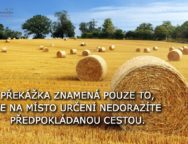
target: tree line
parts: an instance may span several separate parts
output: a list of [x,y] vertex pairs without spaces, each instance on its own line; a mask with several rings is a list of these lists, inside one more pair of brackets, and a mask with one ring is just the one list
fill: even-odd
[[80,24],[80,28],[79,28],[82,34],[81,35],[82,38],[104,38],[123,39],[127,39],[146,40],[171,40],[176,39],[174,40],[181,39],[188,39],[188,21],[184,22],[182,25],[174,26],[172,25],[170,21],[165,21],[160,25],[159,25],[154,28],[152,24],[150,23],[143,23],[138,26],[135,30],[128,31],[126,32],[121,29],[115,27],[111,19],[107,18],[108,19],[105,19],[103,24],[102,27],[96,27],[96,22],[97,21],[93,20],[89,22],[83,22]]
[[[106,18],[101,26],[97,26],[97,21],[94,19],[88,22],[81,22],[79,25],[79,29],[81,33],[81,38],[92,38],[119,39],[129,39],[152,40],[173,40],[184,39],[184,40],[188,39],[188,21],[184,22],[182,25],[174,26],[172,25],[170,21],[164,21],[162,24],[155,27],[150,23],[143,23],[138,26],[135,30],[127,31],[125,31],[121,29],[114,26],[113,21],[109,18]],[[54,14],[55,18],[56,16],[56,21],[51,21],[48,17],[41,15],[36,15],[32,17],[27,20],[22,24],[22,29],[24,30],[24,34],[23,36],[21,32],[15,31],[14,31],[6,27],[6,29],[1,23],[0,26],[0,39],[5,39],[9,37],[12,38],[19,38],[23,37],[28,38],[26,37],[32,36],[36,39],[40,38],[44,38],[48,35],[52,35],[50,36],[56,38],[70,37],[74,37],[75,35],[75,27],[72,22],[67,12],[66,11],[62,11]]]
[[3,24],[0,24],[0,39],[6,39],[10,37],[11,38],[18,38],[22,37],[22,33],[17,31],[12,30],[7,27],[4,27]]

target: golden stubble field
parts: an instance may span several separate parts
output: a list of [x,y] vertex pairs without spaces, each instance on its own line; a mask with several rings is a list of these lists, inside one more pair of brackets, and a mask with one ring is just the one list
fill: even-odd
[[[166,61],[167,61],[167,54],[170,46],[181,47],[187,44],[165,42],[151,41],[114,40],[91,40],[87,39],[83,40],[79,39],[75,40],[71,39],[67,41],[60,39],[49,39],[47,40],[13,40],[9,43],[5,43],[4,41],[0,41],[0,48],[7,47],[8,51],[7,53],[0,53],[0,90],[3,91],[9,89],[13,89],[14,91],[18,91],[30,89],[37,89],[41,91],[47,91],[51,92],[60,91],[94,91],[99,88],[102,91],[106,91],[110,90],[111,79],[118,67],[128,60],[136,56],[145,55],[151,55],[159,57]],[[37,144],[42,143],[46,144],[83,143],[89,144],[94,143],[107,143],[111,144],[116,143],[121,144],[125,143],[130,144],[134,144],[167,143],[173,143],[177,144],[182,143],[183,144],[188,143],[188,137],[177,135],[165,135],[158,133],[152,133],[123,131],[118,127],[110,126],[53,126],[10,126],[9,121],[9,114],[0,114],[0,143],[4,144],[9,143],[13,144],[28,143]],[[75,69],[78,60],[82,58],[81,53],[85,49],[90,49],[93,54],[101,55],[106,61],[108,65],[108,73],[104,81],[98,82],[82,82],[77,79]],[[169,62],[179,70],[186,79],[188,79],[188,56],[183,56],[183,59],[179,62]],[[153,51],[148,54],[135,52],[135,48],[144,48],[148,47],[151,48],[154,46],[159,46],[159,51]],[[112,44],[116,45],[115,51],[108,51],[104,53],[100,53],[96,52],[96,46],[103,46],[107,48]],[[59,50],[65,50],[67,53],[67,58],[64,59],[56,58],[56,52]],[[38,49],[41,44],[49,48],[49,52],[43,52]],[[78,49],[78,55],[70,55],[69,52],[72,47]],[[79,47],[82,41],[87,43],[87,47]],[[11,100],[6,103],[13,103]],[[52,42],[55,46],[51,47]]]

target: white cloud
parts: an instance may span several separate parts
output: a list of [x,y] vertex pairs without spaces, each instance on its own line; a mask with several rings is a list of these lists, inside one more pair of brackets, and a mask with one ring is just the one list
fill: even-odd
[[125,30],[128,30],[135,29],[140,23],[145,22],[149,22],[153,24],[155,26],[163,22],[164,21],[169,20],[175,25],[180,24],[185,21],[188,20],[188,3],[176,2],[177,3],[169,2],[159,2],[157,3],[152,3],[142,6],[123,6],[119,7],[113,6],[99,7],[91,9],[88,11],[81,12],[77,13],[70,13],[72,19],[74,23],[78,24],[82,21],[88,21],[92,19],[96,19],[97,20],[99,25],[101,25],[104,19],[107,18],[111,18],[116,26]]
[[[79,27],[80,22],[85,22],[89,21],[92,19],[98,20],[97,21],[98,26],[101,26],[105,18],[111,18],[117,27],[127,31],[128,30],[132,30],[136,28],[139,24],[143,22],[147,22],[151,23],[155,26],[162,23],[162,22],[167,20],[171,21],[174,25],[181,24],[185,21],[188,20],[188,2],[159,2],[155,3],[145,4],[142,6],[138,5],[130,6],[113,6],[97,7],[90,9],[83,10],[79,12],[69,12],[71,19],[76,27],[76,34],[80,34],[78,27]],[[20,18],[14,19],[14,17],[10,19],[4,19],[1,21],[5,21],[7,25],[8,26],[12,27],[16,30],[21,30],[21,24],[27,19],[25,18]],[[51,20],[55,21],[56,19],[53,14],[52,15],[48,15],[48,16]],[[2,19],[1,17],[0,20]]]

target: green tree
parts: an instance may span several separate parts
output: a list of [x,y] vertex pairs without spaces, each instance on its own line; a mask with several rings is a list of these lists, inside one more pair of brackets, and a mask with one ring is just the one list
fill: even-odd
[[180,38],[185,38],[183,39],[188,38],[188,21],[184,22],[179,28],[178,30],[177,28],[177,36]]
[[51,23],[50,19],[45,16],[40,15],[36,15],[26,21],[22,26],[22,30],[23,28],[27,34],[30,35],[34,34],[34,38],[44,38],[45,36],[46,35],[50,33]]
[[4,28],[3,24],[0,24],[0,31],[3,31],[4,29]]
[[181,30],[182,32],[181,27],[179,24],[175,29],[173,34],[173,38],[176,39],[183,37],[181,35]]
[[81,24],[80,22],[79,29],[80,30],[82,34],[86,34],[89,30],[88,27],[88,23],[82,22]]
[[8,27],[4,28],[3,24],[0,24],[0,39],[14,38],[20,38],[22,35],[22,33],[20,32],[9,29]]
[[166,40],[173,37],[175,31],[175,27],[172,25],[170,21],[164,21],[162,25],[157,26],[155,29],[155,35],[156,39],[162,40],[166,39]]
[[136,29],[137,32],[140,31],[146,32],[145,31],[153,32],[153,29],[152,24],[148,23],[143,23],[139,25]]
[[153,28],[152,24],[148,23],[143,23],[141,24],[137,27],[135,33],[136,31],[136,35],[137,39],[153,39],[153,33],[154,35]]
[[15,31],[8,28],[7,28],[5,29],[4,30],[4,37],[5,39],[10,38],[18,38],[16,39],[21,38],[22,34],[21,32]]
[[126,31],[125,38],[130,39],[136,39],[136,32],[134,31],[128,31],[127,33]]
[[111,19],[109,18],[108,18],[104,20],[104,22],[102,30],[103,34],[105,38],[112,38],[115,31],[115,28]]
[[175,28],[171,23],[170,21],[164,21],[162,25],[163,26],[166,28],[168,33],[167,34],[167,38],[171,38],[173,33],[174,33],[175,29]]
[[95,31],[96,31],[97,22],[93,19],[94,20],[92,20],[87,23],[89,32],[92,33]]
[[93,32],[93,37],[96,38],[101,38],[102,30],[102,28],[100,27],[96,28],[95,29]]
[[114,38],[119,39],[123,39],[125,35],[124,31],[120,29],[116,29],[115,33],[114,34]]
[[100,38],[101,32],[101,27],[97,27],[97,21],[95,21],[94,19],[88,22],[84,22],[80,23],[79,27],[79,31],[80,30],[82,34],[82,38]]
[[3,39],[4,37],[4,28],[3,24],[0,24],[0,39]]
[[63,12],[59,12],[55,13],[56,18],[57,16],[58,21],[53,23],[52,34],[53,37],[62,37],[62,38],[66,36],[70,37],[74,37],[75,33],[74,30],[75,28],[70,19],[67,12],[65,11],[61,11]]
[[168,30],[162,25],[158,26],[155,28],[155,38],[159,40],[163,40],[167,39],[168,34]]

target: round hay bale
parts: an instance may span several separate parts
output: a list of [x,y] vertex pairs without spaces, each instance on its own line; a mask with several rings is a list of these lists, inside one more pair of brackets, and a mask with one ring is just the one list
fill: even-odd
[[56,55],[58,59],[59,58],[65,58],[66,56],[66,52],[61,50],[62,51],[57,51]]
[[106,48],[104,47],[100,47],[99,49],[98,47],[98,52],[105,52],[106,50]]
[[50,44],[51,47],[55,47],[55,44],[53,43]]
[[176,48],[179,50],[183,53],[183,48]]
[[64,38],[64,41],[67,41],[68,39],[69,38]]
[[82,46],[86,46],[86,44],[87,43],[83,42],[79,45]]
[[39,50],[44,50],[44,46],[42,45],[40,45],[39,48]]
[[96,49],[97,53],[101,47],[102,46],[97,46]]
[[116,48],[115,45],[111,45],[109,48],[109,50],[114,50]]
[[154,46],[153,49],[153,51],[158,51],[159,48],[156,46]]
[[71,49],[70,52],[70,54],[77,54],[77,49]]
[[170,46],[169,51],[175,50],[175,47],[171,47]]
[[82,56],[89,56],[91,54],[90,50],[85,50],[82,52]]
[[43,52],[49,52],[49,49],[46,47],[44,47]]
[[7,48],[5,47],[4,46],[1,50],[2,53],[7,53]]
[[141,50],[142,49],[138,48],[137,47],[136,52],[141,52]]
[[181,60],[182,56],[182,52],[178,49],[176,49],[171,51],[167,54],[169,55],[167,56],[169,61],[177,61]]
[[10,39],[6,39],[5,43],[6,41],[6,43],[10,43],[11,40]]
[[[186,131],[188,124],[188,120],[184,117],[188,115],[188,106],[187,104],[188,100],[188,96],[187,85],[185,80],[183,76],[172,66],[168,63],[156,57],[150,56],[140,56],[133,59],[122,65],[118,71],[115,74],[112,79],[111,86],[111,90],[117,92],[126,92],[133,91],[137,92],[150,91],[156,99],[149,103],[156,104],[162,104],[162,112],[142,112],[144,113],[137,112],[113,113],[114,116],[139,116],[143,117],[145,124],[143,125],[131,125],[125,124],[121,125],[122,128],[128,130],[134,130],[138,131],[138,130],[150,132],[159,132],[168,134],[173,133],[178,133],[182,131]],[[138,104],[142,103],[146,104],[148,101],[144,101],[139,98],[135,100],[127,102],[130,104]],[[126,99],[125,101],[115,100],[114,103],[121,104],[127,104]]]
[[144,53],[150,53],[151,51],[151,49],[149,48],[145,48],[144,51]]
[[187,46],[183,46],[183,48],[188,48]]
[[88,56],[80,60],[77,64],[76,69],[77,75],[79,79],[79,80],[86,81],[99,81],[103,80],[106,75],[107,71],[107,66],[106,62],[101,56],[95,55],[91,55],[89,56]]
[[183,48],[183,53],[184,55],[188,55],[188,48]]

